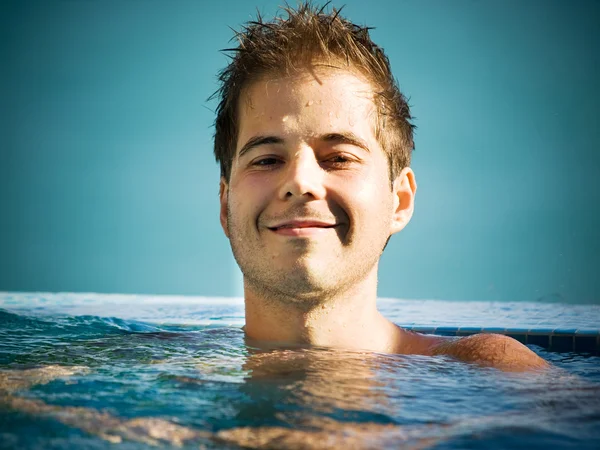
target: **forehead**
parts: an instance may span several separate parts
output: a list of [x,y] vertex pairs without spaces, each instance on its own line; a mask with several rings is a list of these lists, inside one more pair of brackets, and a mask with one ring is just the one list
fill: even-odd
[[244,139],[256,134],[274,133],[285,134],[300,133],[306,135],[337,131],[341,129],[351,129],[366,139],[374,136],[374,129],[376,109],[373,101],[374,95],[372,86],[363,78],[347,71],[334,69],[322,70],[316,71],[304,71],[291,76],[264,76],[249,85],[242,93],[239,100],[239,121],[238,144]]

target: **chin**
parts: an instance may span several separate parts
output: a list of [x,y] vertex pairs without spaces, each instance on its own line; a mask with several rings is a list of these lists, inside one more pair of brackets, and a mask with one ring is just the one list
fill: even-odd
[[319,298],[331,291],[335,290],[336,286],[332,283],[331,271],[324,268],[307,267],[300,265],[295,265],[291,270],[280,273],[281,287],[286,290],[292,295],[303,298],[308,298],[310,297]]
[[340,278],[335,276],[332,270],[336,263],[331,261],[316,261],[315,258],[297,257],[279,258],[273,260],[267,265],[257,265],[249,261],[244,261],[249,264],[240,264],[243,273],[248,282],[252,285],[254,290],[261,291],[268,296],[283,297],[296,300],[300,303],[308,305],[318,303],[322,303],[323,299],[329,297],[332,292],[339,292],[339,287],[336,281]]

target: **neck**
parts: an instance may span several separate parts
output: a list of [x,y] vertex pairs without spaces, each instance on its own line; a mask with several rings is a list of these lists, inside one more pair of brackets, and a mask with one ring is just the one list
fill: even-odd
[[245,310],[246,319],[245,332],[248,339],[265,343],[310,345],[392,353],[397,350],[400,333],[399,328],[383,317],[376,307],[376,296],[377,280],[375,271],[371,276],[337,296],[320,299],[282,298],[278,296],[267,296],[264,292],[253,289],[249,282],[244,281]]

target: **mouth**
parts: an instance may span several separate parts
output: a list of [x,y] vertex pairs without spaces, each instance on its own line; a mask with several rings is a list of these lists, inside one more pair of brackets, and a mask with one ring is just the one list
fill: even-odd
[[277,234],[287,236],[308,236],[322,233],[335,228],[338,224],[311,220],[295,220],[275,225],[267,228]]

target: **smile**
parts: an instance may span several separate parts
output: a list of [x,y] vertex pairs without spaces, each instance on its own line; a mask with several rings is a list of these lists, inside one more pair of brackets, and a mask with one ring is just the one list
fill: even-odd
[[320,234],[336,227],[336,224],[332,224],[316,221],[292,221],[286,223],[280,224],[273,227],[268,227],[270,230],[279,235],[288,236],[308,236]]

